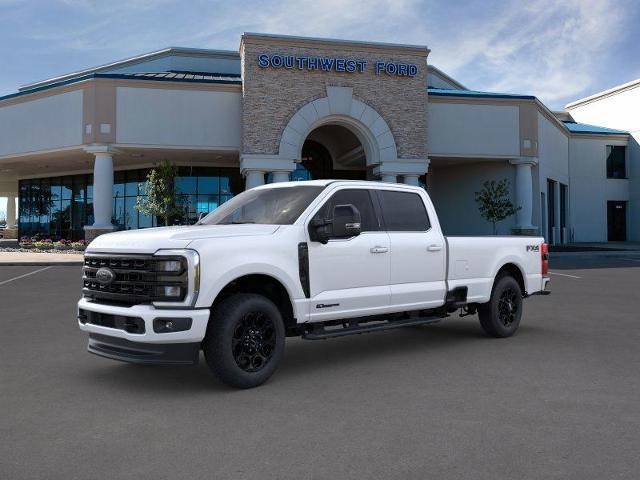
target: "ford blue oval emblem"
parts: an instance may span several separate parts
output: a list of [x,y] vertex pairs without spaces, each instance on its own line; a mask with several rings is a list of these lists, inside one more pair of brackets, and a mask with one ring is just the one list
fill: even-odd
[[97,270],[96,275],[96,281],[103,285],[108,285],[112,283],[115,279],[116,275],[110,268],[102,267]]

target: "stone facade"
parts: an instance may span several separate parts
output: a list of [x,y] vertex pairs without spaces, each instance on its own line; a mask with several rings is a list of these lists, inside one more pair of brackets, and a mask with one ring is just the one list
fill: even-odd
[[[379,113],[388,124],[395,141],[399,158],[410,159],[426,159],[427,58],[428,50],[420,47],[410,48],[405,47],[316,40],[278,39],[257,35],[244,35],[241,44],[241,52],[243,84],[242,141],[242,154],[277,155],[282,134],[289,120],[302,107],[315,99],[327,97],[327,86],[352,87],[353,98],[361,101]],[[340,58],[368,61],[364,73],[352,73],[291,68],[259,67],[258,58],[260,54]],[[415,76],[397,76],[375,73],[375,63],[379,61],[418,65]]]

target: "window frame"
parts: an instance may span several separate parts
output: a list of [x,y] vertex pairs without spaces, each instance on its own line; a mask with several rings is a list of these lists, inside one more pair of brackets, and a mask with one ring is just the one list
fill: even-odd
[[[430,216],[428,207],[420,193],[412,191],[388,188],[390,189],[375,189],[375,196],[379,204],[380,216],[385,233],[427,233],[433,229],[433,223]],[[428,228],[425,230],[389,230],[384,214],[383,200],[382,197],[383,192],[391,192],[403,194],[414,195],[418,197],[423,208],[428,222]]]
[[[605,174],[607,179],[618,180],[624,180],[628,179],[628,149],[626,145],[613,145],[607,144],[605,148]],[[623,176],[610,175],[610,160],[611,152],[617,148],[621,148],[623,151]],[[612,164],[611,172],[612,174],[616,171]]]
[[[314,218],[322,212],[332,200],[337,195],[342,192],[349,191],[363,191],[368,194],[371,205],[372,213],[378,225],[378,230],[361,230],[361,234],[384,232],[384,225],[381,213],[378,208],[376,196],[373,189],[369,187],[361,188],[356,188],[349,186],[344,186],[346,187],[334,190],[324,199],[317,209],[310,215],[308,224],[309,223],[310,225]],[[360,211],[361,217],[362,219],[362,214]]]

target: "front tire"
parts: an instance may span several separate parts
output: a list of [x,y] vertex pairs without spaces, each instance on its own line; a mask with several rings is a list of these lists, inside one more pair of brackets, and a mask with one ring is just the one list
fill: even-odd
[[482,304],[477,308],[481,326],[487,335],[498,338],[510,337],[515,334],[519,326],[522,314],[523,300],[522,291],[518,282],[511,275],[501,275],[496,280],[493,287],[491,297],[488,303]]
[[281,314],[275,304],[265,297],[257,294],[236,294],[224,300],[212,310],[203,346],[206,361],[213,374],[223,383],[236,388],[251,388],[260,385],[270,378],[275,371],[283,355],[285,338],[285,330]]

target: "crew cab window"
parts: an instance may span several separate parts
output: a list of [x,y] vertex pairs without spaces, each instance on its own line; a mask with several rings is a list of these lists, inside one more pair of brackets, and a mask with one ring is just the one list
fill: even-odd
[[380,231],[380,225],[377,216],[373,207],[371,196],[369,190],[359,189],[348,189],[341,190],[332,195],[316,215],[316,218],[331,218],[334,206],[339,205],[352,204],[357,208],[361,216],[361,231]]
[[384,221],[387,231],[426,231],[431,227],[427,212],[422,198],[417,194],[405,192],[385,190],[379,191]]

